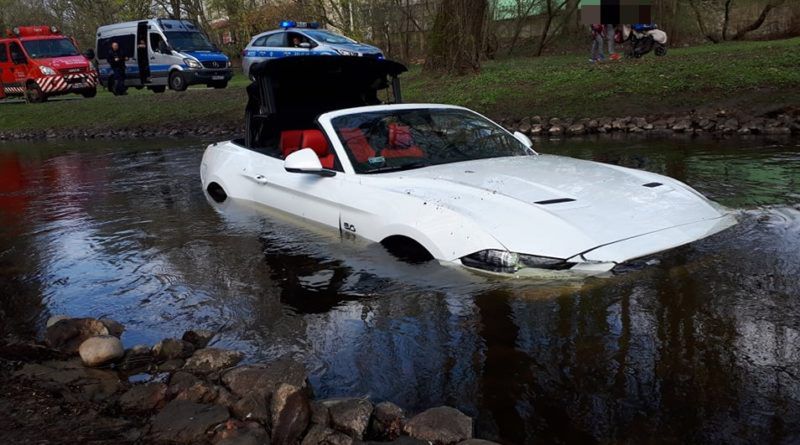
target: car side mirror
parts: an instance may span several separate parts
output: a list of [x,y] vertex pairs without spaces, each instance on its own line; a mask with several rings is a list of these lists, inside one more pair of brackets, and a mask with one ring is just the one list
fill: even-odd
[[516,139],[522,143],[528,148],[533,149],[533,143],[529,137],[522,133],[518,131],[514,131],[513,135]]
[[303,148],[288,155],[284,161],[284,167],[287,172],[312,174],[320,176],[335,176],[335,171],[324,169],[321,164],[319,158],[314,150],[310,148]]
[[95,53],[93,49],[87,49],[84,54],[84,55],[87,59],[92,60],[95,58]]
[[312,47],[310,43],[306,42],[303,42],[299,44],[299,46],[300,48],[311,49]]

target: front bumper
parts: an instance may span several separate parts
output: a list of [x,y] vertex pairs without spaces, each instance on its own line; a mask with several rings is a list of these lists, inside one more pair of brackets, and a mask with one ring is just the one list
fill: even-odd
[[80,92],[96,88],[98,81],[98,77],[96,73],[87,73],[47,76],[37,79],[36,81],[43,93],[50,95],[70,93],[71,92]]
[[206,84],[216,82],[229,81],[233,76],[233,70],[229,67],[224,69],[209,69],[183,70],[182,72],[186,78],[187,83],[191,85],[194,84]]

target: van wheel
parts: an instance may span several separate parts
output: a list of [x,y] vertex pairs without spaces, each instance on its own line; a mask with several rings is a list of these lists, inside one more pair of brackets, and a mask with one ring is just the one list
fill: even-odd
[[170,89],[177,91],[185,91],[187,88],[187,83],[183,75],[178,71],[174,71],[170,73],[168,81]]
[[32,103],[41,103],[46,101],[47,97],[41,89],[37,83],[33,82],[27,85],[25,93],[25,98],[27,102]]
[[84,98],[92,98],[96,96],[97,92],[96,88],[91,88],[93,89],[83,91],[81,94]]
[[148,88],[154,93],[164,93],[166,89],[166,86],[153,86]]

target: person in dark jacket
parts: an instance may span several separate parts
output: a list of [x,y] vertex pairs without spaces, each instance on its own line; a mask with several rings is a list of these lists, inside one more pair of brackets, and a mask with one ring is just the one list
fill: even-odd
[[107,56],[107,60],[113,72],[113,94],[118,95],[122,95],[126,94],[125,79],[125,61],[128,59],[122,53],[119,48],[119,44],[117,42],[113,42]]

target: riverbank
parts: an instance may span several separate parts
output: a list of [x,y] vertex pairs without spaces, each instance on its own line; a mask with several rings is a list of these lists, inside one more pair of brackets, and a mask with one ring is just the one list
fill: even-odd
[[363,397],[314,399],[304,365],[289,358],[261,364],[240,364],[245,357],[241,352],[212,347],[214,333],[200,330],[186,331],[181,338],[164,339],[153,346],[140,345],[124,350],[120,338],[125,328],[114,320],[56,316],[48,320],[44,342],[3,339],[0,344],[0,437],[3,443],[104,443],[123,444],[148,443],[238,445],[263,443],[313,445],[318,444],[391,443],[409,445],[433,443],[441,445],[491,445],[491,442],[473,439],[473,420],[453,407],[435,407],[408,417],[401,407],[387,401],[375,404]]
[[[569,131],[569,126],[582,121],[587,134],[593,132],[591,121],[612,120],[605,132],[638,128],[648,132],[648,124],[660,131],[660,121],[673,121],[662,128],[679,132],[738,133],[744,123],[763,118],[747,130],[751,134],[762,134],[761,128],[787,128],[793,132],[792,123],[771,120],[800,108],[800,70],[796,69],[796,54],[800,49],[800,38],[779,41],[740,42],[671,49],[668,57],[658,58],[651,55],[639,60],[590,64],[580,55],[547,56],[539,58],[517,57],[485,62],[480,74],[461,77],[431,75],[414,66],[403,78],[405,101],[450,103],[470,107],[512,127],[521,123],[524,132],[529,120],[534,137],[536,116],[545,116],[543,129],[549,133],[553,116],[566,125],[560,125],[563,135],[581,134],[578,128]],[[227,89],[221,90],[194,87],[183,93],[168,92],[161,94],[131,88],[129,96],[116,97],[103,90],[93,99],[73,97],[57,98],[43,104],[26,104],[19,101],[0,101],[0,140],[123,138],[206,135],[223,138],[241,135],[247,78],[237,74]],[[613,120],[628,117],[624,128],[614,128]],[[735,118],[738,123],[734,129],[730,118]],[[784,135],[787,130],[771,130]],[[630,128],[630,122],[642,124]],[[678,125],[689,120],[691,125]]]

